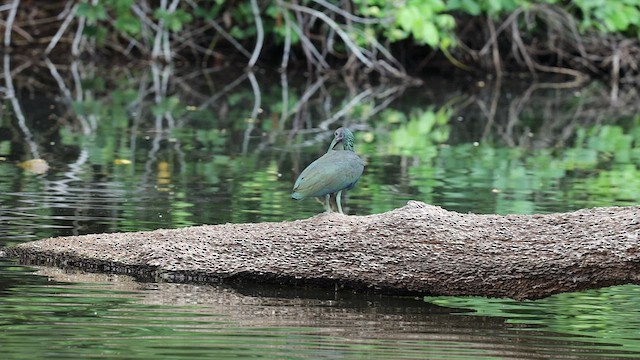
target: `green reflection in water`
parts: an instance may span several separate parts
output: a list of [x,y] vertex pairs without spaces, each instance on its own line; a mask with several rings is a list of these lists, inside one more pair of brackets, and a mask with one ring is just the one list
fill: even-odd
[[[623,356],[632,349],[614,349],[603,339],[595,343],[590,337],[560,335],[521,325],[551,314],[576,317],[588,310],[598,309],[597,305],[586,308],[574,305],[576,309],[565,313],[539,302],[529,302],[526,307],[505,299],[488,302],[495,309],[473,316],[431,305],[414,298],[350,295],[323,295],[312,291],[301,297],[268,292],[260,297],[241,295],[235,291],[204,286],[177,284],[139,284],[114,276],[109,283],[103,283],[108,275],[69,275],[60,269],[49,273],[54,278],[88,279],[90,283],[53,281],[49,278],[28,273],[28,268],[0,262],[0,284],[4,284],[0,304],[0,341],[3,345],[3,356],[10,359],[45,358],[89,358],[100,357],[124,359],[191,358],[245,358],[290,359],[315,358],[415,359],[536,358],[537,354],[586,358],[605,354]],[[461,298],[435,298],[447,306],[482,308],[482,302]],[[506,317],[507,326],[495,316]],[[585,325],[594,318],[583,317]]]
[[[428,352],[436,358],[468,358],[476,355],[491,354],[492,350],[452,346],[446,341],[415,338],[397,339],[353,337],[352,331],[369,331],[366,327],[340,328],[341,322],[322,330],[323,322],[318,322],[318,326],[272,326],[262,324],[260,320],[274,318],[263,306],[235,305],[256,313],[254,323],[240,324],[230,316],[212,313],[204,306],[156,305],[148,296],[149,289],[117,290],[109,283],[70,283],[51,281],[41,276],[25,275],[30,269],[0,262],[0,276],[3,291],[0,297],[0,339],[4,359],[21,359],[116,358],[120,359],[195,358],[261,358],[276,359],[365,357],[373,359],[396,358],[417,358]],[[337,319],[337,315],[359,310],[337,308],[330,318]],[[291,310],[303,304],[312,308],[313,301],[298,300]],[[287,314],[287,307],[272,306],[276,313]],[[156,296],[176,296],[169,291]],[[233,309],[234,303],[228,303],[228,308]],[[248,312],[243,318],[252,318]],[[306,319],[295,319],[304,322],[311,321]],[[222,297],[218,301],[230,301]],[[277,316],[271,322],[279,320]]]
[[625,356],[633,357],[640,353],[640,302],[640,287],[636,285],[625,285],[580,292],[558,294],[544,299],[532,301],[518,301],[506,299],[494,299],[475,297],[425,297],[425,301],[433,304],[450,307],[474,310],[476,316],[504,317],[507,324],[518,331],[545,332],[557,333],[567,340],[574,340],[592,343],[587,348],[601,351],[612,356]]
[[[0,198],[8,205],[0,217],[8,223],[2,234],[13,242],[55,235],[104,232],[144,230],[230,222],[278,221],[310,217],[323,210],[314,200],[294,201],[289,198],[297,164],[310,163],[324,147],[310,146],[311,152],[298,155],[282,150],[286,146],[251,154],[217,154],[217,143],[199,143],[197,131],[179,131],[168,140],[160,138],[155,149],[152,136],[126,137],[126,149],[137,143],[130,157],[131,163],[119,164],[125,152],[106,145],[124,137],[121,131],[102,133],[103,142],[86,142],[75,138],[62,140],[63,146],[80,150],[71,159],[52,162],[52,170],[45,176],[30,175],[9,162],[0,162]],[[419,200],[456,211],[482,213],[542,213],[598,206],[640,204],[640,150],[640,120],[636,119],[632,126],[602,125],[579,130],[575,145],[562,149],[524,149],[495,146],[489,143],[475,144],[444,144],[428,139],[419,145],[425,149],[412,155],[393,155],[397,145],[391,139],[400,135],[402,139],[423,136],[401,130],[363,132],[357,137],[356,149],[367,161],[365,172],[357,186],[346,194],[345,207],[349,213],[360,215],[384,212],[405,205],[408,200]],[[414,141],[399,141],[408,146]]]

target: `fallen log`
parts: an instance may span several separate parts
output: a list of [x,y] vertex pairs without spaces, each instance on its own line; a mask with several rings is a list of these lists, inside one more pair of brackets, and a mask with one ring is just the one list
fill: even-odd
[[411,200],[405,207],[385,213],[366,216],[347,216],[336,214],[321,214],[306,220],[273,223],[206,225],[179,229],[48,238],[3,249],[7,256],[19,258],[22,263],[74,268],[89,271],[132,275],[139,279],[205,283],[233,282],[245,280],[298,285],[324,286],[398,294],[451,295],[472,295],[521,299],[536,299],[559,293],[629,283],[640,283],[640,206],[584,209],[575,212],[539,215],[484,215],[456,213]]

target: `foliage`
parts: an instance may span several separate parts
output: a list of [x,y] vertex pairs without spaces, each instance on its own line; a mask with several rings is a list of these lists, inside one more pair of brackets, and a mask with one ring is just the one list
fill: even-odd
[[608,0],[575,0],[573,2],[580,11],[581,20],[580,25],[581,30],[586,31],[590,29],[595,29],[602,32],[628,32],[631,37],[638,37],[640,34],[640,0],[606,1]]
[[[296,2],[285,0],[227,2],[221,1],[176,1],[153,7],[130,0],[105,0],[97,2],[82,0],[77,4],[75,15],[82,32],[72,32],[73,27],[62,21],[66,11],[60,2],[60,25],[48,46],[47,55],[60,41],[59,36],[69,36],[76,56],[85,51],[95,52],[108,48],[129,56],[134,51],[157,58],[162,54],[166,62],[179,55],[200,55],[221,57],[242,56],[251,57],[251,49],[258,51],[279,48],[284,56],[282,66],[302,54],[310,64],[323,71],[333,65],[332,60],[347,66],[364,66],[384,74],[402,77],[406,73],[391,44],[405,42],[441,50],[455,66],[466,67],[452,56],[452,49],[465,50],[491,45],[484,31],[478,44],[469,44],[478,34],[461,33],[461,24],[475,21],[484,26],[489,20],[501,23],[496,35],[514,32],[508,40],[516,42],[512,48],[531,54],[516,54],[516,58],[531,56],[535,51],[527,50],[523,44],[541,46],[548,35],[552,39],[574,36],[574,23],[584,36],[591,34],[621,34],[633,39],[640,35],[640,0],[577,0],[569,3],[556,0],[393,0],[356,0],[349,2],[322,0]],[[30,28],[35,39],[39,33],[48,34],[54,29]],[[96,40],[90,49],[79,37]],[[624,58],[621,70],[635,71]],[[635,49],[625,50],[629,57],[634,57]],[[602,38],[603,44],[610,51],[607,38]],[[477,53],[464,61],[478,60]],[[568,48],[561,50],[571,52],[576,49]],[[560,33],[548,33],[549,28]],[[601,65],[611,67],[610,61]],[[561,46],[572,46],[568,41]],[[354,56],[358,61],[347,61]],[[273,59],[263,55],[262,60]],[[257,42],[264,35],[264,41]]]

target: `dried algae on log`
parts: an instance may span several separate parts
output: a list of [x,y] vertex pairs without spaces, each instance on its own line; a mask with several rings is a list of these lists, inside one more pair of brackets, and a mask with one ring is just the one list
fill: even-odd
[[245,280],[302,285],[327,286],[394,294],[471,295],[525,299],[541,298],[556,293],[629,283],[640,283],[640,206],[584,209],[575,212],[539,215],[484,215],[456,213],[411,200],[405,207],[385,213],[366,216],[347,216],[336,214],[323,214],[304,220],[273,223],[208,225],[169,230],[60,237],[25,243],[5,249],[6,255],[19,258],[23,263],[56,265],[92,271],[133,275],[143,279],[209,283]]

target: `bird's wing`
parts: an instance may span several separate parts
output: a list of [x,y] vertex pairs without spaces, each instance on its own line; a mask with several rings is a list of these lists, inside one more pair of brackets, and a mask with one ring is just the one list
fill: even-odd
[[348,151],[331,151],[315,161],[306,168],[300,175],[294,186],[294,191],[307,197],[317,197],[336,192],[352,186],[358,180],[362,173],[364,166],[361,160],[355,153]]

